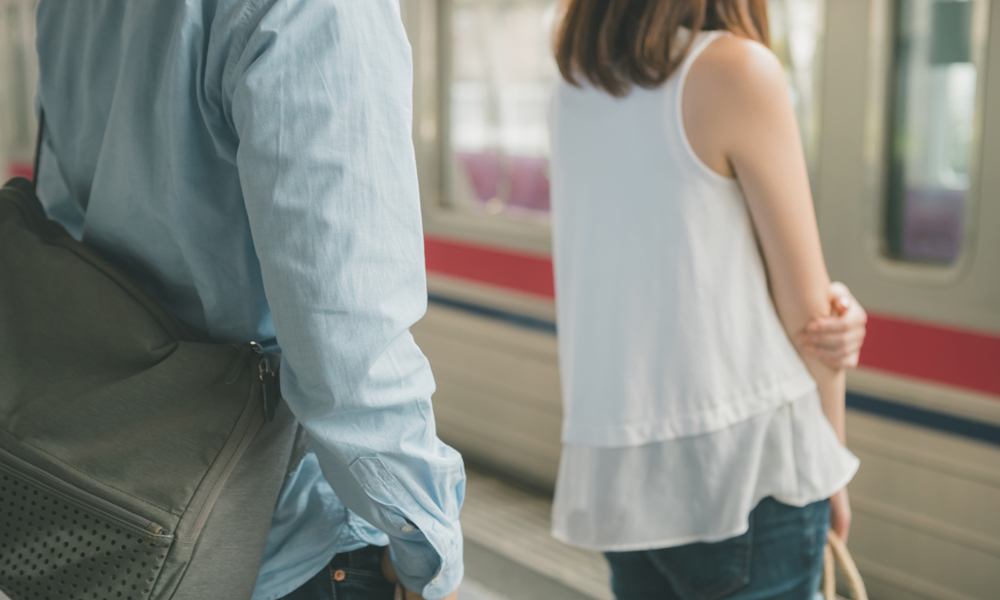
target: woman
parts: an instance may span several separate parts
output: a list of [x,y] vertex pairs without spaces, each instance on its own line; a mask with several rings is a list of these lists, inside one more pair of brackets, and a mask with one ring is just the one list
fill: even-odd
[[[557,34],[556,57],[563,77],[555,92],[552,124],[554,249],[565,413],[563,454],[554,506],[553,535],[570,544],[605,552],[611,567],[613,591],[618,599],[808,598],[817,590],[827,529],[846,537],[851,513],[845,488],[859,464],[844,444],[845,354],[855,357],[863,331],[863,311],[850,299],[855,317],[845,320],[830,300],[831,286],[823,260],[804,159],[781,64],[769,50],[765,0],[569,0]],[[817,323],[833,324],[841,333],[814,337]]]

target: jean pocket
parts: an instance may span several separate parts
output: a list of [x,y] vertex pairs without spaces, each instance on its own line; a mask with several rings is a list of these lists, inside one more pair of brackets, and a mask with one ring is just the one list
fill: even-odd
[[648,551],[649,559],[670,581],[677,595],[684,600],[717,600],[734,592],[750,583],[753,530],[753,520],[751,519],[748,531],[740,536],[713,543],[696,543],[678,547]]

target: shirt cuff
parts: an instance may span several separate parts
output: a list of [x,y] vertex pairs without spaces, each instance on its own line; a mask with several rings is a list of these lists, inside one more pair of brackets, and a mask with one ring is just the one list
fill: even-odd
[[[432,578],[423,587],[419,593],[427,600],[440,600],[452,593],[458,588],[464,576],[464,566],[463,555],[460,547],[456,558],[450,562],[445,564],[435,572]],[[400,581],[404,587],[413,591],[418,591],[425,579],[414,579],[399,573]],[[390,555],[395,565],[396,561],[395,552],[390,546]]]
[[[456,589],[464,573],[462,528],[456,516],[448,515],[436,505],[422,506],[390,473],[381,459],[374,457],[362,457],[351,464],[350,471],[370,499],[371,523],[387,534],[390,541],[391,555],[396,572],[402,584],[409,590],[420,593],[428,600],[442,599]],[[455,487],[450,484],[441,486],[446,489]]]

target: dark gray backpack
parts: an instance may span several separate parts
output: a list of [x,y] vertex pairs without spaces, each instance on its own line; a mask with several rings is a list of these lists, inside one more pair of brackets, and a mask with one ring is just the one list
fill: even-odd
[[295,444],[296,424],[286,405],[279,403],[277,382],[269,361],[256,344],[217,344],[184,326],[112,266],[47,218],[29,180],[13,179],[0,190],[0,589],[14,600],[245,599],[252,594],[274,505]]

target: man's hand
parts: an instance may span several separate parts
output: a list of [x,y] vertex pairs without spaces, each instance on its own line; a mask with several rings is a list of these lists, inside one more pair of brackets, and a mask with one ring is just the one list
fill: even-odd
[[[400,583],[391,560],[390,550],[386,545],[381,558],[381,566],[383,574],[390,582],[397,585],[397,591],[396,600],[424,600],[423,596],[402,587]],[[457,590],[451,594],[441,600],[457,600]],[[403,589],[402,595],[398,592]]]
[[852,515],[847,489],[845,488],[834,494],[830,499],[831,523],[831,528],[841,539],[845,544],[847,541]]
[[839,282],[833,282],[830,287],[828,295],[831,307],[831,316],[812,320],[798,336],[796,341],[804,354],[816,356],[833,369],[853,368],[857,366],[866,331],[867,314],[853,296],[847,286]]

